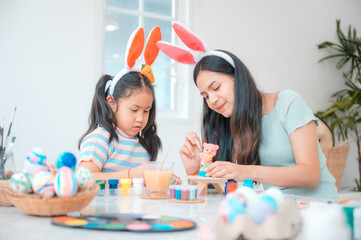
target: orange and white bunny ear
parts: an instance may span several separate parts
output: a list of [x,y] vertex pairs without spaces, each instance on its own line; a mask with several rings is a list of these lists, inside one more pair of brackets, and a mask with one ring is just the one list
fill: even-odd
[[144,34],[144,30],[142,27],[138,27],[132,34],[129,39],[128,42],[126,51],[125,56],[126,62],[126,66],[129,70],[130,69],[135,65],[136,61],[139,57],[143,51],[145,38]]
[[195,64],[195,60],[193,55],[188,51],[183,49],[176,46],[163,41],[159,41],[157,44],[157,45],[159,48],[161,50],[169,57],[180,63],[187,64]]
[[204,52],[209,51],[204,42],[195,34],[190,31],[180,24],[176,22],[172,24],[172,26],[174,30],[179,37],[186,46],[193,50]]
[[151,83],[155,83],[155,78],[152,69],[150,65],[152,64],[158,55],[159,51],[159,49],[157,46],[157,42],[161,40],[161,32],[159,26],[155,26],[152,30],[149,35],[147,41],[144,54],[145,63],[146,63],[142,68],[140,72],[141,73],[146,76]]
[[145,49],[144,54],[145,63],[148,65],[151,65],[154,61],[158,55],[159,51],[159,49],[156,44],[157,44],[157,42],[161,40],[161,31],[159,26],[157,26],[153,28],[148,37]]

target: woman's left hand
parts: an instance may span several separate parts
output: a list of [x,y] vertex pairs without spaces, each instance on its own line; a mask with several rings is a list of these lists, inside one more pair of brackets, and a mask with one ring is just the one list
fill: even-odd
[[207,172],[206,176],[209,177],[218,177],[222,178],[233,179],[237,181],[242,181],[243,179],[241,175],[240,168],[241,166],[230,162],[222,161],[217,161],[209,165],[206,169]]
[[174,173],[172,176],[172,180],[174,185],[178,185],[182,184],[182,180],[180,179],[181,178],[176,175]]

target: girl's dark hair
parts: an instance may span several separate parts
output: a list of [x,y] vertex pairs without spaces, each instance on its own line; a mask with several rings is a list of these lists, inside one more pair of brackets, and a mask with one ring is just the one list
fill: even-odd
[[[143,75],[138,72],[129,72],[122,77],[115,86],[113,94],[114,100],[118,103],[119,98],[129,97],[134,93],[142,89],[147,89],[153,96],[152,106],[149,113],[149,118],[146,126],[137,136],[141,145],[144,147],[150,156],[152,161],[156,161],[158,152],[162,147],[161,141],[157,134],[157,126],[155,122],[156,114],[156,106],[154,88],[146,76]],[[109,89],[105,92],[106,83],[114,77],[107,75],[103,75],[97,83],[89,117],[89,128],[80,138],[78,146],[79,150],[82,141],[88,134],[100,126],[106,129],[109,133],[109,143],[114,139],[118,140],[118,137],[114,127],[117,125],[116,116],[107,102],[106,99]]]
[[205,142],[219,144],[219,150],[213,161],[221,160],[222,161],[230,161],[238,164],[249,165],[260,165],[259,149],[261,141],[262,113],[262,98],[260,92],[257,88],[252,75],[238,57],[226,51],[221,50],[233,59],[235,67],[219,56],[211,55],[202,58],[197,64],[193,72],[193,76],[195,84],[200,71],[206,70],[220,73],[228,75],[234,78],[234,86],[235,102],[231,118],[226,118],[222,115],[210,109],[205,99],[203,101],[202,137]]

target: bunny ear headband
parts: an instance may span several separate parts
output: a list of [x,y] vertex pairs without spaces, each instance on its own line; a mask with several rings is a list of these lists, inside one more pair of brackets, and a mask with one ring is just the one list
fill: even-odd
[[136,61],[140,56],[143,51],[144,44],[145,40],[144,30],[142,27],[138,27],[131,35],[128,41],[125,56],[126,67],[113,77],[113,79],[108,81],[105,87],[105,91],[109,90],[109,96],[113,95],[115,87],[117,83],[123,76],[131,71],[135,71],[139,72],[147,77],[152,84],[155,80],[151,67],[151,65],[155,60],[159,52],[159,48],[156,46],[157,42],[161,40],[161,32],[159,26],[153,28],[148,37],[144,53],[145,65],[144,63],[141,70],[134,68]]
[[187,64],[194,64],[201,60],[204,56],[214,55],[222,58],[234,67],[235,67],[233,59],[225,53],[220,51],[210,51],[204,42],[197,36],[189,30],[184,27],[180,24],[176,22],[172,24],[174,30],[179,37],[186,46],[193,50],[201,52],[199,56],[195,58],[192,53],[188,51],[171,44],[163,41],[158,41],[157,45],[165,54],[176,61],[180,63]]

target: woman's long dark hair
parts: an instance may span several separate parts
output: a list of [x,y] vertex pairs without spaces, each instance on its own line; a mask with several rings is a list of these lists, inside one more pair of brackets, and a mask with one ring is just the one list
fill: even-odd
[[228,75],[234,78],[234,88],[235,100],[233,112],[230,118],[226,118],[222,115],[210,109],[204,98],[203,105],[202,133],[204,142],[219,144],[219,150],[216,156],[213,160],[230,161],[238,164],[249,165],[260,165],[259,149],[261,141],[262,113],[262,98],[260,92],[257,88],[252,75],[238,57],[226,51],[221,50],[233,59],[235,67],[219,56],[211,55],[202,58],[197,64],[193,72],[193,76],[195,84],[200,71],[205,70],[216,72]]
[[[156,115],[156,106],[154,88],[146,76],[143,75],[138,72],[129,72],[122,77],[115,86],[113,94],[113,97],[117,104],[120,98],[128,97],[142,89],[146,89],[152,94],[153,98],[152,106],[149,113],[149,118],[147,124],[143,130],[137,135],[140,143],[146,150],[151,157],[150,161],[155,161],[157,158],[158,152],[162,147],[161,141],[157,134],[157,126],[155,121]],[[80,149],[81,143],[85,136],[100,126],[106,129],[110,134],[108,142],[110,143],[113,139],[119,140],[114,127],[117,125],[116,117],[112,109],[107,102],[106,99],[109,89],[105,93],[105,84],[114,77],[107,75],[103,75],[97,83],[89,117],[89,129],[80,137],[78,148]]]

